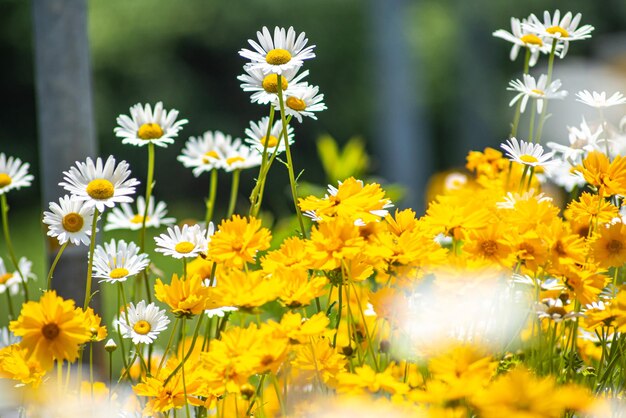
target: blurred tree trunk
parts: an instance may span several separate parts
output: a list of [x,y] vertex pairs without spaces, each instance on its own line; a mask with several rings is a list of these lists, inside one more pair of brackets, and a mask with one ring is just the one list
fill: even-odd
[[[96,155],[96,144],[91,87],[91,74],[87,28],[87,0],[33,0],[35,68],[42,192],[43,207],[47,210],[50,201],[55,201],[66,192],[57,184],[62,180],[62,172],[69,169],[76,161],[84,161],[86,157]],[[63,297],[74,299],[79,307],[83,305],[87,262],[87,247],[69,245],[63,254],[54,274],[53,286]],[[54,258],[59,247],[57,239],[50,239],[47,246],[49,265]]]
[[376,84],[373,90],[375,105],[374,131],[376,135],[372,143],[380,163],[380,172],[387,181],[400,183],[407,188],[407,195],[402,204],[413,208],[419,213],[424,209],[426,184],[434,169],[433,145],[429,130],[424,121],[422,104],[423,95],[420,83],[420,75],[421,67],[417,55],[410,51],[406,37],[406,22],[405,18],[409,0],[369,0],[369,7],[373,48],[373,73],[370,78]]

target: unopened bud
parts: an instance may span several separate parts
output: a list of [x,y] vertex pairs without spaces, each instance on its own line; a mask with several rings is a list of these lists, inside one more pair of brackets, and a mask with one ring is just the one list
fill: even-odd
[[104,347],[106,351],[110,353],[114,352],[117,348],[117,345],[113,339],[111,338],[106,342],[105,347]]

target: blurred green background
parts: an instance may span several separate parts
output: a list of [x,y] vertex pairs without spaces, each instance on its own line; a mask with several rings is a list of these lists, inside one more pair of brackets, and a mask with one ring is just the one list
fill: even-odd
[[[88,18],[95,116],[100,155],[113,154],[130,162],[134,175],[143,180],[146,172],[146,149],[123,146],[113,133],[116,117],[137,102],[152,103],[162,100],[167,108],[175,108],[189,121],[175,145],[157,151],[157,197],[170,203],[170,213],[179,219],[201,216],[208,183],[208,177],[195,178],[175,160],[189,136],[216,129],[241,137],[250,120],[257,120],[266,115],[266,108],[249,103],[249,95],[240,90],[237,78],[245,61],[237,54],[263,25],[295,26],[296,30],[306,32],[309,42],[316,45],[316,58],[305,64],[310,71],[309,82],[319,85],[328,108],[316,121],[309,120],[295,126],[297,143],[294,153],[297,171],[304,169],[303,179],[318,184],[327,183],[316,154],[316,138],[328,133],[342,144],[355,134],[365,139],[371,163],[368,172],[384,179],[386,167],[375,152],[389,140],[378,129],[381,123],[376,104],[379,97],[376,80],[394,73],[381,73],[375,46],[378,32],[371,30],[376,19],[374,0],[263,0],[214,1],[198,0],[172,1],[160,0],[90,0]],[[408,70],[421,126],[433,148],[432,171],[463,165],[463,157],[470,148],[498,145],[507,134],[512,112],[507,105],[511,95],[504,90],[509,80],[520,75],[521,61],[513,63],[508,60],[510,45],[491,36],[499,28],[510,30],[509,17],[521,17],[559,7],[583,13],[583,23],[596,26],[593,39],[570,46],[570,56],[597,58],[607,38],[619,36],[626,24],[626,4],[623,0],[515,1],[416,0],[403,2],[401,31],[409,62],[416,64]],[[33,63],[33,28],[31,2],[22,0],[0,0],[0,80],[2,95],[0,118],[0,151],[31,163],[31,171],[38,179],[37,120]],[[40,202],[37,181],[33,187],[9,193],[12,221],[18,254],[32,253],[38,247],[43,254],[41,211],[48,204]],[[281,216],[292,211],[286,172],[279,168],[272,173],[263,207]],[[220,214],[226,204],[229,184],[226,176],[220,176]],[[241,197],[248,196],[256,171],[243,174]],[[43,263],[36,263],[36,272],[43,275]]]

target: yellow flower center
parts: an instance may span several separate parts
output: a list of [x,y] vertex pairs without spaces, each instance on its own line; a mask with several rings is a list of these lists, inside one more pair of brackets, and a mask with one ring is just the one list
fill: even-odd
[[546,312],[548,314],[551,316],[556,314],[557,315],[561,317],[565,316],[567,314],[566,310],[562,307],[556,306],[552,306],[547,309]]
[[535,157],[531,155],[526,155],[528,154],[518,157],[525,163],[537,163],[538,161],[539,160]]
[[186,254],[191,252],[195,247],[196,246],[192,243],[187,241],[183,241],[176,244],[175,249],[178,253]]
[[4,187],[9,185],[12,183],[12,179],[8,174],[4,173],[0,173],[0,187]]
[[46,339],[51,340],[55,339],[59,334],[60,330],[57,324],[53,323],[49,323],[49,324],[44,325],[41,330],[41,331],[43,335]]
[[298,98],[291,96],[289,96],[286,101],[286,105],[290,108],[296,111],[302,111],[306,109],[306,103],[302,100]]
[[266,63],[273,65],[280,65],[288,63],[292,57],[289,51],[282,49],[271,49],[266,55]]
[[84,220],[80,213],[72,212],[65,215],[62,220],[62,225],[65,230],[69,232],[73,233],[77,232],[81,230],[84,224]]
[[554,26],[547,28],[546,31],[547,32],[554,35],[555,34],[559,33],[561,38],[569,37],[569,34],[567,30],[559,26]]
[[520,40],[526,44],[532,44],[541,46],[543,45],[543,41],[537,35],[533,34],[526,34],[521,37]]
[[270,148],[274,147],[279,144],[277,143],[279,142],[278,138],[272,135],[270,135],[268,141],[267,136],[265,136],[261,138],[260,139],[261,144]]
[[542,90],[536,89],[532,89],[531,92],[536,94],[538,95],[542,95],[542,96],[546,93]]
[[607,243],[606,248],[609,253],[614,254],[618,254],[622,251],[623,247],[623,245],[621,241],[617,240],[612,240]]
[[[144,218],[142,215],[138,214],[135,214],[130,220],[130,222],[136,224],[140,224],[142,223]],[[148,215],[146,218],[146,222],[150,220],[150,218]]]
[[88,184],[87,189],[87,194],[94,199],[101,200],[111,198],[114,194],[114,186],[109,180],[105,179],[94,179]]
[[149,333],[151,329],[151,326],[149,322],[144,320],[139,320],[134,324],[133,329],[136,333],[141,335],[145,335]]
[[243,157],[239,156],[234,156],[236,157],[231,157],[226,160],[227,164],[230,165],[231,165],[237,162],[242,162],[246,160]]
[[[265,76],[262,82],[262,86],[265,91],[269,93],[278,93],[278,74],[270,74]],[[288,85],[288,81],[285,77],[281,75],[281,88],[283,91],[287,89]]]
[[210,158],[217,159],[219,159],[220,158],[218,153],[214,150],[212,150],[205,153],[203,158],[202,159],[203,163],[205,163],[205,164],[210,162]]
[[159,124],[153,123],[145,123],[140,126],[137,133],[137,136],[142,139],[147,140],[158,139],[162,137],[164,132]]
[[6,273],[2,275],[0,275],[0,284],[4,284],[15,275],[12,273]]
[[481,248],[485,256],[491,256],[493,255],[497,252],[498,248],[498,243],[492,240],[487,240],[483,242],[482,241]]
[[128,269],[122,268],[114,268],[110,273],[110,278],[113,279],[118,279],[126,277],[129,273]]

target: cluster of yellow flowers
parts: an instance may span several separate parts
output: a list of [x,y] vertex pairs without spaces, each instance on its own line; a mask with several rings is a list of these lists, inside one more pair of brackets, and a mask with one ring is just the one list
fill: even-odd
[[[0,350],[0,377],[11,381],[17,406],[31,416],[70,414],[71,407],[53,408],[50,399],[73,399],[96,416],[176,416],[183,408],[187,417],[315,417],[358,416],[493,417],[601,416],[616,412],[624,396],[626,305],[623,266],[626,262],[626,226],[619,207],[626,192],[626,160],[613,148],[599,146],[588,126],[579,131],[569,147],[554,145],[555,153],[545,154],[539,143],[519,141],[512,135],[502,146],[507,155],[493,148],[468,153],[466,171],[446,175],[422,218],[410,209],[390,211],[392,203],[382,186],[350,177],[328,187],[326,195],[298,198],[289,147],[292,142],[291,118],[313,117],[325,107],[317,88],[301,80],[309,71],[297,74],[304,60],[315,57],[303,34],[276,28],[273,38],[266,27],[241,55],[251,60],[240,78],[256,103],[269,104],[270,116],[247,130],[249,147],[217,131],[190,140],[179,160],[197,174],[212,173],[205,223],[172,226],[155,238],[158,252],[181,261],[181,269],[171,274],[160,271],[145,253],[146,228],[172,224],[162,201],[156,204],[152,195],[155,147],[173,143],[185,120],[176,121],[178,112],[138,105],[119,118],[116,133],[131,145],[148,145],[149,165],[145,199],[139,200],[136,212],[130,205],[137,181],[131,178],[127,163],[89,159],[66,172],[62,185],[71,193],[43,215],[51,236],[62,244],[57,261],[68,244],[90,244],[85,303],[82,308],[50,291],[56,260],[38,301],[29,300],[26,264],[18,262],[8,241],[16,273],[0,271],[0,292],[7,293],[10,316],[8,341]],[[544,120],[548,100],[565,96],[549,75],[536,81],[526,73],[541,52],[549,55],[551,71],[555,55],[565,56],[569,42],[589,38],[590,26],[577,27],[581,17],[558,13],[513,22],[513,34],[498,30],[497,35],[527,50],[524,82],[512,83],[518,105],[513,125],[515,131],[528,100]],[[281,241],[273,237],[259,216],[267,173],[278,152],[286,152],[299,230]],[[24,164],[0,154],[0,193],[5,234],[8,238],[6,191],[31,184]],[[118,290],[117,314],[108,330],[90,306],[93,277]],[[233,191],[227,214],[216,228],[212,222],[218,168],[232,173]],[[139,230],[139,245],[114,240],[96,248],[95,241],[99,215],[111,208],[105,228]],[[247,216],[235,213],[240,169],[260,166]],[[93,370],[93,348],[109,336],[104,348],[109,356],[109,385],[99,381]],[[540,189],[547,180],[572,185],[570,202],[562,208]],[[82,378],[82,358],[89,351],[89,381]],[[122,371],[113,374],[113,355],[123,362]],[[170,336],[164,347],[155,342],[166,329]],[[13,314],[12,302],[25,298],[18,315]],[[584,103],[600,103],[588,93],[579,95]],[[79,363],[75,382],[71,380],[73,363]],[[126,299],[129,281],[133,287],[132,298]],[[552,171],[558,165],[569,164],[565,171]],[[276,110],[282,119],[273,123]]]

